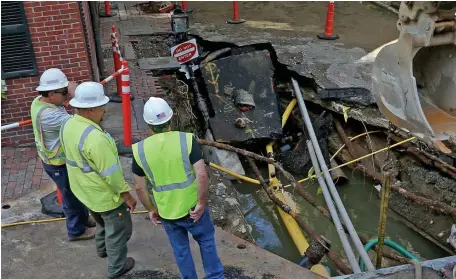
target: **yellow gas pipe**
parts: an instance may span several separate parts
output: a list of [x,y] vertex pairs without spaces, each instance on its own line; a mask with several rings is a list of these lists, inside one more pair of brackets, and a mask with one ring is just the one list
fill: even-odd
[[[292,217],[286,213],[279,207],[277,207],[280,216],[284,224],[300,254],[303,255],[309,246],[308,242],[296,221]],[[276,178],[274,165],[268,163],[269,181],[269,186],[273,191],[276,196],[283,202],[291,207],[294,212],[296,209],[295,205],[287,202],[286,198],[282,191],[282,186],[279,180]],[[282,119],[282,127],[284,127],[293,109],[297,103],[296,99],[293,99],[287,107],[283,114]],[[317,274],[324,277],[329,278],[330,276],[328,272],[324,266],[320,264],[312,266],[311,270]],[[266,146],[266,151],[269,157],[273,158],[273,141]]]

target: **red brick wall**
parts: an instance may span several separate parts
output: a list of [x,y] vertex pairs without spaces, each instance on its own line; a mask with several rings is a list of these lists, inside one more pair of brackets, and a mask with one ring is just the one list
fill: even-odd
[[[92,79],[89,57],[86,45],[78,2],[74,1],[37,2],[25,1],[24,6],[33,47],[40,75],[33,77],[6,79],[7,91],[7,100],[2,100],[1,109],[1,125],[28,119],[30,118],[30,106],[32,101],[37,94],[35,90],[39,82],[39,76],[47,69],[55,67],[61,69],[67,76],[70,81],[86,81]],[[16,128],[1,133],[2,146],[13,145],[28,145],[34,142],[32,129],[31,125],[20,128]]]

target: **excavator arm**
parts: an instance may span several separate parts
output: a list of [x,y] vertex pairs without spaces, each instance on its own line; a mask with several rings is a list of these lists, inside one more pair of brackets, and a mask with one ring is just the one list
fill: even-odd
[[445,9],[441,8],[441,2],[435,2],[418,1],[416,2],[401,2],[397,27],[400,33],[399,38],[395,41],[384,46],[379,52],[374,62],[372,91],[381,112],[395,125],[408,130],[419,137],[434,140],[444,140],[456,133],[456,11],[455,6]]

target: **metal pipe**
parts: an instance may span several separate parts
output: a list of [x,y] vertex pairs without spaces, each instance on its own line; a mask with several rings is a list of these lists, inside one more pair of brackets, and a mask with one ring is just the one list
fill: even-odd
[[313,128],[311,122],[307,109],[305,105],[299,85],[296,80],[292,78],[292,83],[301,113],[304,121],[311,141],[314,147],[317,158],[319,162],[326,181],[334,201],[348,230],[352,240],[360,256],[366,264],[368,271],[375,271],[375,268],[372,262],[364,248],[343,204],[338,193],[336,188],[332,180],[327,166],[320,148]]
[[349,262],[355,274],[356,273],[360,273],[361,271],[360,267],[350,244],[347,236],[342,225],[330,194],[324,179],[323,179],[316,155],[311,141],[307,141],[307,144],[311,160],[313,166],[315,171],[315,175],[317,176],[317,180],[321,188],[326,202],[338,234],[346,254]]

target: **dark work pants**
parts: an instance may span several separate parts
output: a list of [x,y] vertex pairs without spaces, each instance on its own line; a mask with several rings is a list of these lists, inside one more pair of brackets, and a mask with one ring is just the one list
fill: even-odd
[[75,196],[71,191],[68,176],[66,165],[57,166],[45,164],[43,161],[43,167],[46,172],[56,184],[62,195],[63,203],[63,211],[65,215],[66,219],[66,224],[67,228],[68,236],[74,237],[82,235],[86,230],[86,226],[88,219],[88,210]]
[[115,209],[105,212],[97,212],[89,211],[97,223],[96,234],[96,246],[98,255],[107,254],[108,258],[108,276],[113,277],[121,273],[127,257],[128,248],[127,247],[127,243],[132,234],[132,221],[130,213],[124,204]]

